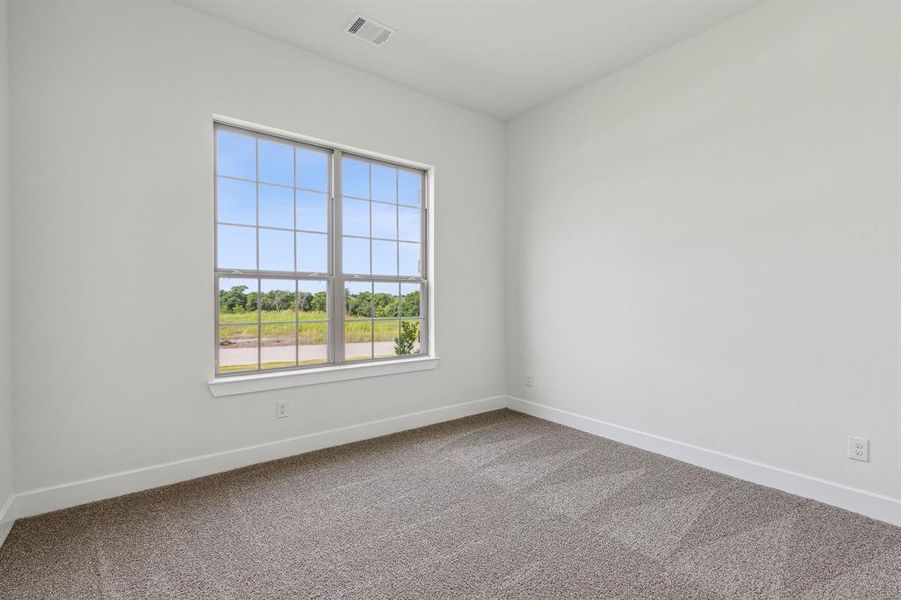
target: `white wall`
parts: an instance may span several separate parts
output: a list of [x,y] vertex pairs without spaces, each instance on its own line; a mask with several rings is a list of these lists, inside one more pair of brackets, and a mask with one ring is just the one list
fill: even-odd
[[10,281],[11,247],[10,240],[9,145],[10,121],[9,117],[8,4],[6,0],[0,0],[0,544],[4,538],[10,523],[3,524],[8,517],[4,509],[13,492],[12,473],[12,425],[11,364]]
[[[21,492],[486,397],[510,394],[620,425],[893,497],[900,497],[901,281],[899,26],[897,7],[887,3],[769,3],[517,119],[507,127],[506,301],[504,305],[504,126],[494,121],[167,2],[16,2],[11,5],[12,223],[15,369],[15,490]],[[215,399],[205,387],[212,370],[212,147],[210,117],[215,112],[437,166],[437,333],[442,361],[438,371]],[[0,295],[1,423],[9,423],[9,310]],[[872,439],[872,463],[852,463],[844,457],[848,433]],[[0,180],[0,242],[9,240],[5,189]],[[0,245],[0,288],[8,290],[8,247]],[[292,401],[291,418],[273,419],[276,398]],[[9,430],[0,428],[2,461],[10,462]],[[11,481],[0,463],[0,503]],[[535,373],[535,387],[521,385],[526,370]],[[0,110],[0,145],[8,128]]]
[[[768,3],[511,122],[508,129],[508,392],[515,396],[596,419],[884,495],[901,498],[901,380],[901,272],[901,187],[899,183],[901,108],[899,89],[901,36],[897,3]],[[851,434],[872,439],[872,463],[851,462],[846,457],[846,436]],[[523,386],[523,373],[534,372],[535,387]]]
[[[15,266],[13,278],[14,345],[16,349],[15,484],[18,492],[468,401],[504,394],[503,249],[504,124],[356,71],[169,2],[16,2],[12,6],[13,209]],[[436,166],[436,326],[441,364],[436,371],[213,399],[205,385],[212,372],[213,331],[212,302],[212,114],[222,114]],[[276,421],[273,408],[277,399],[290,398],[292,417]]]

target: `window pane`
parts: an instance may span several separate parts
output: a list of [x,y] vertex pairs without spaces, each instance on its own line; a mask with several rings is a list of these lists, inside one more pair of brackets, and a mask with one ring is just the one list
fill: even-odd
[[311,364],[327,362],[328,358],[327,350],[328,328],[327,323],[317,322],[301,322],[299,329],[299,342],[298,351],[299,363],[301,366]]
[[382,204],[375,202],[371,204],[372,234],[373,238],[397,239],[397,206]]
[[421,209],[416,209],[403,207],[399,207],[399,239],[414,242],[421,242]]
[[217,194],[216,198],[217,208],[217,220],[221,222],[256,225],[256,187],[255,183],[219,177],[217,181]]
[[256,229],[252,227],[244,227],[224,225],[218,225],[217,230],[217,264],[218,268],[242,269],[256,269]]
[[419,266],[420,254],[420,244],[400,242],[399,245],[399,260],[400,264],[399,273],[402,276],[416,276],[420,274]]
[[296,320],[295,305],[296,294],[295,289],[296,284],[294,280],[276,279],[262,279],[260,286],[260,294],[261,322],[289,322],[293,325]]
[[372,358],[372,319],[373,309],[372,282],[346,282],[345,290],[345,360],[359,360]]
[[259,184],[259,214],[260,226],[294,229],[294,217],[293,196],[291,188],[286,188]]
[[374,343],[374,357],[380,357],[395,356],[395,344],[397,340],[399,331],[399,284],[376,282],[374,286],[373,302],[376,319],[374,323],[373,335]]
[[289,186],[293,186],[293,146],[264,139],[259,139],[258,144],[259,172],[258,180],[265,182]]
[[342,209],[343,221],[342,219],[343,233],[346,235],[361,236],[366,237],[370,236],[370,202],[344,198],[342,202]]
[[405,319],[401,321],[400,335],[396,345],[396,355],[404,355],[417,354],[421,352],[421,320]]
[[325,152],[299,147],[295,147],[296,183],[294,184],[298,187],[324,192],[328,192],[328,168],[329,154]]
[[261,369],[275,369],[295,366],[297,359],[297,347],[296,343],[297,325],[293,322],[288,324],[262,325],[261,329],[260,350]]
[[345,321],[345,360],[350,361],[372,359],[372,320]]
[[378,164],[371,164],[371,188],[372,199],[382,201],[393,202],[397,202],[397,169]]
[[373,315],[372,282],[347,282],[345,285],[345,319],[349,320],[370,319]]
[[373,348],[374,354],[374,358],[382,358],[396,355],[396,346],[399,336],[399,320],[395,319],[376,319],[374,322],[374,343]]
[[265,229],[260,228],[259,236],[260,269],[272,271],[294,271],[294,243],[293,232],[288,231]]
[[301,280],[297,282],[298,292],[298,296],[297,305],[300,312],[300,320],[327,320],[327,285],[325,281],[307,281]]
[[243,278],[219,278],[219,324],[255,323],[258,319],[257,310],[258,306],[257,301],[258,280]]
[[397,275],[398,270],[397,255],[397,242],[384,241],[380,240],[372,240],[372,273],[378,275]]
[[401,317],[421,317],[421,288],[420,284],[408,283],[401,283],[401,298],[400,302],[401,308]]
[[367,162],[345,157],[342,161],[342,187],[343,195],[353,196],[359,198],[369,199],[369,163]]
[[252,180],[256,178],[256,138],[240,134],[220,128],[217,132],[217,146],[216,163],[218,175],[224,175]]
[[422,175],[417,172],[406,171],[401,169],[398,173],[398,200],[400,204],[411,206],[420,206]]
[[327,196],[323,193],[311,192],[297,189],[296,194],[297,218],[297,228],[302,230],[328,232],[328,205]]
[[374,314],[376,318],[399,317],[399,284],[395,283],[388,283],[378,282],[374,284],[374,295],[373,299],[374,305]]
[[223,373],[256,370],[258,365],[258,344],[257,340],[258,328],[257,324],[237,326],[219,326],[219,372]]
[[370,274],[369,240],[365,239],[345,237],[343,241],[343,272],[349,274]]
[[297,254],[298,252],[297,269],[299,272],[310,273],[324,273],[328,271],[328,238],[326,234],[308,233],[297,233]]

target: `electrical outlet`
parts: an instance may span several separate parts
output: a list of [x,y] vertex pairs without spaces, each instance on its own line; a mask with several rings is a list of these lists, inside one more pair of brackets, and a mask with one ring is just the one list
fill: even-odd
[[848,439],[848,459],[865,462],[869,462],[869,440],[864,438],[849,436]]
[[288,400],[276,401],[276,418],[278,419],[285,418],[289,416],[288,411]]
[[534,382],[534,377],[532,373],[526,373],[524,380],[525,385],[530,387],[533,386]]

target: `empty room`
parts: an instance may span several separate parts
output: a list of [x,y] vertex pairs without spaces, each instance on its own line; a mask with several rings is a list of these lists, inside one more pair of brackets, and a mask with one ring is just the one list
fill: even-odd
[[0,600],[567,599],[901,599],[901,0],[0,0]]

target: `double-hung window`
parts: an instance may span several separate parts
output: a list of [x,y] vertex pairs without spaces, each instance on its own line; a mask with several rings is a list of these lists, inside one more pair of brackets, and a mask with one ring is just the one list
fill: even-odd
[[324,146],[315,145],[222,124],[215,125],[215,182],[216,374],[221,376],[361,362],[399,360],[428,354],[427,176],[425,171]]

